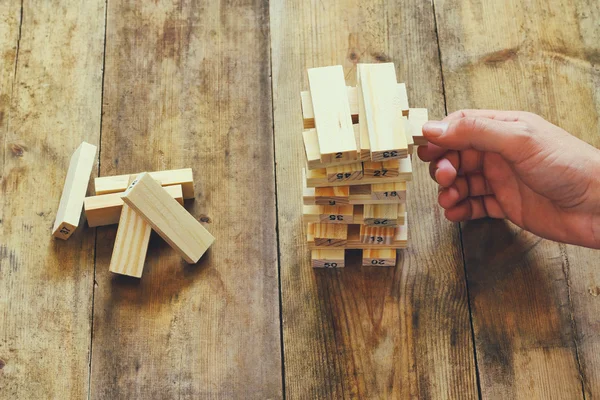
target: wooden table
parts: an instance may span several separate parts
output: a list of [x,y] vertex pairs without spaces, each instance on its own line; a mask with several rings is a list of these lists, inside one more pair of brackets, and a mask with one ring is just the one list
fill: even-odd
[[[307,88],[306,67],[342,64],[352,85],[357,62],[394,61],[400,81],[406,82],[412,106],[427,107],[433,119],[460,108],[522,109],[536,112],[596,146],[600,146],[600,8],[597,0],[534,0],[525,2],[440,0],[376,1],[172,1],[57,1],[5,0],[0,3],[0,262],[0,397],[20,399],[281,398],[537,398],[588,399],[600,396],[600,252],[544,241],[503,221],[478,221],[459,226],[446,221],[436,203],[436,189],[423,163],[414,160],[416,174],[409,188],[410,248],[401,255],[398,268],[380,269],[351,266],[339,271],[311,270],[301,219],[302,124],[299,92]],[[66,242],[52,240],[50,233],[71,152],[83,139],[100,147],[96,176],[185,167],[194,167],[197,197],[189,209],[198,218],[202,217],[218,240],[198,265],[187,266],[162,240],[153,236],[142,280],[114,276],[107,270],[117,228],[81,228]]]

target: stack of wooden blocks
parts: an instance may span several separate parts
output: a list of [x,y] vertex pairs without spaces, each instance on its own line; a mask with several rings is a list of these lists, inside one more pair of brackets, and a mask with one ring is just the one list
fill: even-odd
[[362,249],[362,266],[395,266],[397,249],[406,248],[408,231],[406,205],[407,182],[412,179],[411,154],[415,145],[427,144],[422,135],[422,126],[428,120],[427,109],[409,109],[405,83],[397,83],[394,64],[357,64],[357,87],[347,87],[342,66],[308,69],[309,90],[301,93],[304,127],[303,138],[308,168],[304,170],[303,217],[307,225],[307,236],[313,268],[339,268],[345,266],[345,249]]
[[149,242],[152,228],[189,263],[196,263],[214,241],[214,237],[183,207],[183,199],[194,199],[193,175],[191,168],[137,174],[101,177],[95,179],[95,196],[85,197],[92,169],[95,162],[96,147],[84,142],[73,154],[68,171],[52,236],[65,240],[69,238],[78,226],[83,206],[90,227],[94,227],[119,224],[109,269],[111,272],[141,278]]

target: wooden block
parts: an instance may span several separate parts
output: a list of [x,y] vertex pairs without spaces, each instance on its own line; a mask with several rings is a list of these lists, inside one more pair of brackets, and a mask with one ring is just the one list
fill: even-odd
[[334,247],[341,246],[345,246],[347,241],[347,236],[348,226],[346,225],[323,223],[314,224],[314,241],[316,246],[330,246]]
[[137,214],[141,215],[163,239],[169,243],[188,263],[196,263],[214,241],[214,237],[190,214],[157,183],[152,178],[149,173],[141,173],[134,181],[125,192],[122,197],[125,203],[135,210]]
[[341,65],[308,69],[308,78],[318,141],[321,157],[321,162],[333,162],[347,160],[356,160],[358,151],[355,140],[343,69]]
[[381,162],[373,162],[371,161],[363,163],[363,175],[366,177],[397,177],[400,173],[400,160],[389,160]]
[[[304,184],[303,193],[303,204],[308,205],[344,205],[348,204],[352,205],[401,203],[405,201],[406,197],[406,183],[402,182],[393,184],[384,184],[379,186],[389,187],[391,191],[387,193],[387,198],[383,192],[378,194],[382,199],[376,198],[371,191],[371,187],[377,185],[360,185],[333,187],[313,188],[308,188],[304,185],[307,180],[303,179]],[[323,197],[317,197],[317,192]],[[344,191],[341,193],[337,191],[339,189]],[[344,197],[339,196],[344,195]]]
[[307,187],[322,187],[335,186],[358,185],[371,184],[390,183],[410,181],[412,178],[412,167],[410,157],[408,158],[399,160],[399,172],[397,177],[368,177],[361,175],[360,179],[335,181],[329,181],[327,171],[326,169],[316,169],[306,171],[306,183]]
[[[396,265],[397,249],[392,249],[387,248],[385,249],[367,249],[363,250],[362,257],[362,266],[387,266],[392,267]],[[312,251],[318,251],[317,249]]]
[[[317,134],[315,129],[309,129],[304,131],[303,132],[303,140],[305,152],[307,160],[307,165],[309,169],[314,169],[332,167],[343,165],[353,164],[357,162],[357,160],[362,161],[370,161],[370,151],[367,149],[366,151],[360,150],[357,154],[357,158],[353,160],[345,160],[325,163],[321,162]],[[357,148],[360,148],[359,125],[353,125],[353,130],[355,134],[355,139],[357,144]]]
[[326,168],[326,172],[328,181],[331,182],[349,181],[361,179],[363,176],[362,162],[352,164]]
[[[390,245],[383,245],[375,240],[370,243],[362,243],[361,230],[366,226],[355,224],[347,225],[348,229],[347,238],[347,243],[342,247],[345,249],[369,249],[392,248],[397,249],[402,248],[406,248],[408,241],[407,242],[408,232],[408,225],[406,222],[404,225],[393,228],[385,228],[394,232]],[[317,249],[330,249],[330,246],[316,246],[314,240],[314,224],[308,224],[307,231],[308,248],[312,250]]]
[[[315,128],[313,107],[310,92],[304,90],[301,94],[301,101],[303,117],[303,125],[304,129]],[[353,125],[359,123],[359,91],[357,87],[347,87],[348,98]],[[396,88],[402,113],[405,117],[409,115],[408,101],[406,87],[405,83],[398,83]]]
[[[181,185],[184,199],[189,199],[194,198],[194,185],[192,168],[183,168],[185,169],[159,171],[147,173],[154,179],[161,182],[162,186],[166,186]],[[114,176],[101,177],[95,178],[95,189],[96,195],[100,195],[114,193],[123,192],[128,188],[128,184],[131,180],[136,178],[140,173],[135,174],[130,174]]]
[[76,149],[71,158],[64,185],[55,222],[53,228],[52,233],[53,237],[65,240],[69,238],[78,226],[82,211],[84,200],[89,182],[91,173],[96,159],[96,146],[82,141],[80,146]]
[[109,270],[114,273],[140,278],[142,274],[152,227],[128,205],[124,204],[121,213],[119,221],[119,225],[111,259]]
[[371,198],[381,200],[386,200],[396,198],[402,201],[406,200],[406,182],[399,182],[397,183],[391,183],[375,184],[371,185]]
[[414,142],[414,144],[418,146],[422,145],[426,145],[428,142],[423,135],[422,130],[423,125],[428,121],[428,110],[425,108],[411,108],[409,114],[408,118]]
[[345,260],[345,249],[327,249],[325,250],[312,250],[311,253],[312,268],[343,268],[345,265],[344,258]]
[[365,111],[365,120],[359,119],[362,124],[366,123],[369,136],[372,161],[382,161],[387,159],[404,158],[408,156],[408,146],[406,140],[405,126],[402,120],[402,115],[398,111],[401,107],[398,94],[394,63],[384,63],[382,64],[358,64],[357,73],[358,86],[362,92]]
[[345,205],[349,204],[349,186],[342,186],[338,187],[331,187],[313,188],[315,192],[315,205],[327,205],[331,206],[338,205]]
[[303,205],[303,217],[305,222],[307,222],[337,224],[348,224],[353,222],[353,206],[351,205],[324,206],[320,205]]
[[396,228],[392,227],[378,227],[372,226],[360,225],[360,237],[361,243],[366,244],[372,244],[376,245],[387,246],[391,245],[395,236],[396,232]]
[[402,117],[405,127],[405,131],[409,155],[413,155],[414,146],[413,131],[411,126],[408,120],[408,117],[404,116]]
[[[104,226],[118,223],[124,202],[121,198],[121,193],[112,193],[104,195],[86,197],[84,200],[84,209],[89,228],[92,227]],[[183,205],[183,197],[181,185],[163,187],[170,195],[182,205]]]
[[399,214],[399,208],[403,205],[395,204],[381,204],[377,205],[364,205],[363,221],[365,225],[372,226],[395,226],[399,224],[398,218]]

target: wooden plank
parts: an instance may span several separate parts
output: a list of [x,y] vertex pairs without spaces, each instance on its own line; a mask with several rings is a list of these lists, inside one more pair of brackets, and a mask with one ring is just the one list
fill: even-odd
[[[303,119],[303,125],[304,129],[315,128],[314,118],[314,114],[310,92],[311,91],[301,91],[301,103]],[[360,98],[361,95],[357,88],[358,87],[348,86],[347,89],[348,100],[353,124],[357,124],[359,120]],[[405,83],[398,83],[396,88],[399,101],[399,108],[404,116],[408,116],[409,112],[408,99],[406,85]]]
[[[185,205],[194,218],[203,222],[217,240],[196,266],[187,265],[161,238],[152,234],[142,277],[139,281],[116,276],[107,270],[117,226],[98,228],[96,281],[90,385],[91,399],[258,398],[282,398],[277,244],[275,210],[270,54],[268,23],[268,3],[208,3],[128,0],[124,2],[108,2],[100,175],[106,176],[193,167],[196,198]],[[91,277],[85,285],[93,288]],[[88,358],[82,371],[88,371]]]
[[359,180],[363,178],[363,174],[362,163],[358,162],[353,164],[334,167],[330,167],[326,168],[327,178],[329,182],[339,182]]
[[305,152],[307,161],[307,165],[309,169],[315,169],[333,167],[355,164],[357,160],[364,161],[370,160],[370,153],[367,142],[366,149],[361,148],[360,133],[360,129],[358,124],[354,124],[353,129],[358,150],[356,159],[346,160],[340,160],[333,162],[321,162],[320,155],[317,133],[315,129],[303,130],[303,139]]
[[374,267],[394,267],[396,264],[397,249],[365,249],[362,253],[362,266],[365,267],[373,266]]
[[[19,1],[7,0],[0,2],[0,143],[0,321],[0,396],[4,399],[85,399],[89,397],[89,373],[92,296],[94,285],[95,231],[80,228],[66,241],[50,239],[70,157],[83,140],[97,146],[100,134],[105,1]],[[92,174],[98,175],[95,165]]]
[[397,160],[389,160],[381,162],[363,162],[363,173],[365,177],[397,177],[400,173],[401,165],[400,160],[396,159]]
[[397,199],[400,201],[406,200],[406,192],[407,190],[406,183],[385,183],[383,184],[375,184],[371,185],[371,196],[376,199],[386,201],[392,199]]
[[321,205],[305,205],[303,208],[303,217],[305,222],[320,222],[334,224],[346,224],[353,223],[353,215],[354,206],[350,205],[323,206]]
[[132,208],[140,216],[174,249],[190,264],[196,263],[214,242],[214,237],[190,214],[174,199],[147,173],[141,173],[132,183],[122,196],[123,201]]
[[405,158],[408,153],[408,146],[406,140],[405,128],[399,108],[399,98],[395,89],[396,83],[395,67],[393,63],[384,63],[382,64],[358,64],[357,69],[359,85],[363,96],[363,101],[365,108],[365,119],[361,122],[366,123],[369,137],[372,161],[381,161],[386,159]]
[[403,204],[382,204],[380,205],[365,205],[364,208],[363,220],[365,225],[372,226],[395,226],[402,223],[398,218],[403,216]]
[[350,191],[348,186],[343,186],[339,187],[331,187],[315,188],[311,188],[314,193],[314,204],[319,205],[340,205],[349,204],[349,191]]
[[[184,168],[182,169],[157,171],[153,172],[149,172],[150,176],[157,181],[161,182],[162,186],[168,186],[181,185],[183,193],[184,199],[194,199],[194,183],[193,172],[191,168]],[[128,187],[130,182],[137,177],[140,173],[128,174],[112,176],[106,176],[95,178],[95,191],[96,195],[101,195],[113,193],[124,192]]]
[[[121,197],[122,193],[113,193],[103,195],[86,197],[84,200],[84,209],[87,221],[89,227],[94,227],[110,225],[118,223],[120,218],[122,208],[124,203]],[[183,195],[181,185],[165,186],[165,191],[178,202],[183,206]]]
[[358,151],[355,140],[343,70],[341,65],[308,69],[308,77],[315,121],[315,127],[318,139],[321,162],[330,162],[350,160],[356,160]]
[[[381,211],[377,208],[375,210],[369,209],[369,213],[367,217],[365,215],[365,206],[359,204],[355,205],[339,205],[335,206],[323,205],[303,205],[303,218],[304,222],[338,224],[352,224],[383,225],[390,226],[403,225],[405,222],[406,207],[404,203],[396,203],[394,204],[385,204],[370,206],[368,207],[384,207]],[[388,210],[388,206],[394,210]]]
[[326,169],[316,169],[306,171],[306,183],[307,187],[326,187],[335,186],[358,185],[370,184],[391,183],[410,181],[412,178],[412,167],[410,158],[400,159],[400,163],[398,176],[393,177],[379,176],[375,176],[367,177],[363,175],[360,175],[360,179],[346,180],[341,180],[329,181],[329,175]]
[[[376,204],[404,203],[406,199],[406,182],[387,184],[377,185],[360,185],[333,187],[309,188],[305,187],[303,194],[303,204],[308,205],[342,205],[349,204],[353,205]],[[341,196],[336,195],[336,189],[344,189]],[[377,192],[371,192],[371,187],[377,187]],[[349,196],[345,196],[346,192],[347,187]],[[306,181],[302,180],[305,186]],[[318,192],[321,196],[316,196]]]
[[411,219],[418,222],[410,226],[410,249],[399,254],[398,269],[351,268],[360,264],[360,260],[349,255],[346,269],[339,273],[312,270],[305,238],[298,234],[304,229],[300,212],[302,204],[302,167],[306,164],[299,130],[302,125],[300,99],[296,94],[306,88],[306,67],[343,64],[349,85],[355,85],[355,63],[393,60],[397,66],[398,80],[406,82],[411,104],[429,106],[433,120],[444,117],[444,101],[431,2],[412,0],[401,2],[362,2],[355,0],[320,2],[289,0],[284,2],[270,2],[271,48],[278,203],[283,342],[285,350],[285,382],[287,398],[478,398],[471,331],[458,227],[446,221],[437,203],[437,187],[430,178],[426,163],[415,161],[414,178],[407,201]]
[[345,250],[341,249],[328,249],[326,250],[311,250],[311,260],[313,268],[345,268]]
[[119,224],[109,268],[110,272],[134,277],[141,278],[151,233],[152,228],[147,222],[130,207],[124,203],[120,216]]
[[[588,290],[595,287],[598,268],[598,252],[571,247],[540,239],[504,221],[483,220],[465,224],[462,230],[482,398],[596,398],[600,393],[600,371],[597,367],[600,343],[596,322],[600,306]],[[436,5],[448,110],[475,108],[532,111],[600,148],[598,77],[590,54],[598,54],[600,30],[588,22],[600,18],[600,5],[596,2],[566,2],[558,0],[520,4],[487,0],[482,2],[468,1],[446,1],[441,9]],[[526,36],[528,44],[525,48],[521,39]],[[485,16],[474,10],[486,10]],[[463,69],[457,65],[470,65]],[[530,53],[526,48],[537,49]]]
[[[345,244],[337,246],[335,248],[352,249],[371,249],[390,248],[397,249],[406,248],[408,243],[408,225],[406,224],[401,226],[389,228],[381,228],[367,227],[363,225],[346,225],[347,229],[347,240]],[[318,245],[315,241],[315,225],[319,224],[308,223],[306,230],[307,245],[310,250],[321,249],[331,249],[331,245],[327,243]]]
[[316,223],[312,225],[313,239],[315,246],[321,246],[342,247],[346,245],[348,237],[348,226],[346,225],[325,223]]
[[427,139],[423,136],[422,129],[423,125],[428,121],[428,109],[424,108],[411,108],[410,113],[408,118],[413,139],[415,145],[419,146],[421,145],[425,145],[428,143]]
[[96,146],[82,141],[71,157],[62,192],[55,222],[53,228],[52,235],[56,238],[65,240],[69,238],[78,227],[82,212],[84,200],[93,168],[96,161]]

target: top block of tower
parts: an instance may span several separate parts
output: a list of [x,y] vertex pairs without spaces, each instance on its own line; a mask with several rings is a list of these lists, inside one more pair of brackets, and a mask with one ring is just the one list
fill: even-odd
[[308,69],[308,75],[315,125],[319,147],[321,162],[326,163],[340,161],[356,160],[358,151],[352,121],[348,96],[343,70],[341,65]]

